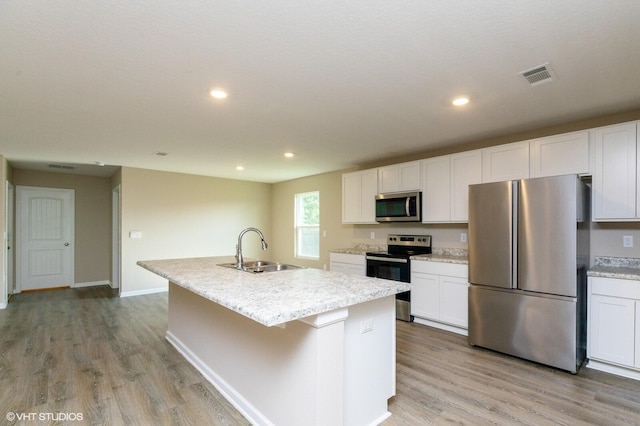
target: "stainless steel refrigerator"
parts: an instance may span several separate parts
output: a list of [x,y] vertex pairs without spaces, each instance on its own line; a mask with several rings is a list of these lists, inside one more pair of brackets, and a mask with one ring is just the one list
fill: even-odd
[[590,189],[574,175],[559,176],[473,185],[469,187],[469,317],[468,342],[472,345],[483,347],[576,373],[586,358],[586,273],[589,261]]

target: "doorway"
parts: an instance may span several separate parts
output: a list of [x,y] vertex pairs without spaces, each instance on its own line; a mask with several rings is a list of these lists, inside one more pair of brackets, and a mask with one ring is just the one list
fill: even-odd
[[120,258],[121,254],[121,232],[120,219],[121,211],[120,213],[121,195],[121,185],[119,185],[113,189],[112,196],[112,275],[111,280],[112,288],[118,288],[120,294],[121,290],[120,288],[121,266]]
[[5,247],[3,285],[3,293],[0,297],[0,309],[6,309],[9,297],[14,291],[14,253],[15,249],[14,240],[14,187],[12,183],[7,180],[6,185],[5,214]]
[[16,191],[16,292],[74,286],[74,241],[75,219],[75,190],[69,189],[17,186]]

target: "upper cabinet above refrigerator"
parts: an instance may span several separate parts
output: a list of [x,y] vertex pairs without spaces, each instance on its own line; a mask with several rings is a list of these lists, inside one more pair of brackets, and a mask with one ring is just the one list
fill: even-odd
[[486,183],[529,178],[530,148],[530,143],[525,141],[487,148],[482,150],[482,168],[483,176],[482,181]]

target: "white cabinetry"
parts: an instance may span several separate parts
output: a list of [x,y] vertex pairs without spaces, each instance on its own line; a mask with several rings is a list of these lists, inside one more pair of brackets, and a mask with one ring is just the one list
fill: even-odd
[[579,131],[531,140],[529,141],[531,150],[531,158],[530,173],[531,177],[541,177],[562,175],[569,174],[590,174],[591,166],[589,135],[589,131]]
[[378,168],[378,187],[379,193],[388,193],[406,191],[417,191],[421,189],[421,182],[420,161],[414,161],[412,162],[402,163]]
[[482,162],[480,149],[461,153],[430,158],[422,161],[423,223],[435,223],[450,222],[463,223],[468,221],[468,188],[470,184],[480,183],[482,179]]
[[425,261],[412,261],[411,270],[411,313],[414,317],[415,322],[466,335],[468,326],[468,265]]
[[589,277],[588,338],[588,347],[589,367],[611,372],[640,380],[640,281],[593,277]]
[[593,180],[593,196],[594,220],[637,220],[639,211],[638,204],[638,193],[637,154],[638,149],[637,136],[637,129],[638,125],[634,122],[594,129],[595,165]]
[[377,180],[377,169],[370,169],[361,171],[343,174],[342,177],[342,223],[376,223],[375,218],[375,197],[378,193]]
[[481,183],[482,179],[482,173],[481,150],[475,150],[451,155],[450,158],[450,182],[452,194],[451,199],[451,222],[468,222],[468,186],[471,184]]
[[529,178],[529,168],[530,164],[529,155],[529,142],[519,142],[487,148],[482,150],[482,182],[494,182],[523,179]]
[[362,276],[366,276],[366,261],[364,255],[341,253],[330,253],[330,270],[333,271],[347,273]]
[[422,172],[423,178],[422,187],[423,189],[422,196],[423,206],[422,204],[423,223],[429,223],[447,222],[451,221],[451,196],[450,173],[450,156],[446,155],[427,159],[422,161]]

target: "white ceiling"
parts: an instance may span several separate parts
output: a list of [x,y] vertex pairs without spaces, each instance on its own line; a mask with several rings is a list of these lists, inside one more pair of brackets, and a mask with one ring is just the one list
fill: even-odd
[[[509,1],[413,0],[397,2],[386,0],[281,0],[261,1],[195,0],[189,1],[71,0],[41,1],[1,0],[0,5],[0,152],[16,167],[50,163],[76,165],[85,173],[110,173],[113,169],[95,167],[93,162],[265,182],[275,182],[351,167],[388,158],[612,113],[640,108],[640,0],[513,0]],[[549,62],[558,78],[553,82],[533,88],[517,73]],[[470,95],[472,102],[466,108],[454,108],[449,101],[458,94]],[[218,102],[207,94],[212,87],[226,88],[231,96]],[[297,154],[292,160],[282,157],[289,150]],[[169,153],[165,158],[153,155],[157,150]]]

